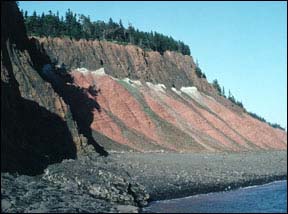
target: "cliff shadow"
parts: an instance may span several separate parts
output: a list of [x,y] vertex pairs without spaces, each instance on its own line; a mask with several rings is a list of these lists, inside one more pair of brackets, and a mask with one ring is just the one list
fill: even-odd
[[21,97],[19,91],[11,90],[13,88],[8,84],[1,80],[1,163],[1,171],[8,172],[17,172],[21,174],[34,175],[41,174],[46,167],[50,164],[60,162],[64,159],[74,159],[77,157],[76,152],[76,147],[73,142],[73,139],[65,121],[57,115],[40,106],[38,103],[25,99]]
[[99,92],[92,87],[85,89],[73,85],[73,79],[67,70],[65,65],[63,63],[60,69],[55,66],[58,63],[56,59],[51,59],[46,52],[37,39],[31,38],[30,43],[29,53],[36,69],[42,78],[49,82],[52,86],[55,91],[62,97],[66,104],[70,106],[73,118],[76,121],[79,133],[83,134],[87,139],[89,144],[93,146],[97,153],[103,156],[107,156],[108,152],[101,145],[97,143],[93,137],[92,132],[90,126],[93,121],[93,112],[95,109],[99,112],[101,111],[101,107],[97,101],[88,97],[87,92],[96,97]]
[[94,96],[98,96],[98,91],[93,89],[92,87],[86,89],[78,87],[72,84],[73,81],[70,74],[66,74],[60,78],[63,82],[60,83],[60,86],[54,85],[55,90],[64,100],[70,107],[72,114],[73,118],[76,122],[78,127],[79,133],[83,134],[87,139],[89,144],[93,146],[97,153],[104,156],[108,156],[108,152],[102,146],[97,143],[93,137],[91,128],[90,126],[93,121],[94,116],[93,113],[94,110],[101,112],[101,108],[98,102],[88,97],[87,92]]

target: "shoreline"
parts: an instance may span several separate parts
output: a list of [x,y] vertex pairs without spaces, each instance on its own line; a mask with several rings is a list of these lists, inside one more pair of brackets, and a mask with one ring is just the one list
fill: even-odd
[[248,212],[259,213],[263,212],[276,213],[287,213],[287,180],[277,180],[265,184],[249,186],[227,191],[213,192],[185,197],[166,200],[162,200],[150,202],[148,205],[140,209],[140,213],[164,213],[168,212],[179,213],[190,213],[215,212],[220,213],[224,212],[229,213],[237,212],[244,213]]
[[203,154],[188,154],[164,153],[153,154],[149,153],[143,154],[137,154],[133,153],[127,154],[118,154],[113,157],[116,162],[120,163],[119,167],[128,172],[130,176],[145,187],[150,196],[148,202],[186,197],[198,194],[213,192],[225,191],[254,185],[259,185],[278,180],[287,180],[287,151],[262,151],[258,152],[211,154],[207,153]]
[[287,151],[262,151],[260,152],[224,154],[192,153],[130,153],[112,154],[107,157],[103,157],[93,153],[89,155],[79,156],[77,160],[65,160],[60,163],[49,165],[43,174],[35,176],[19,175],[1,172],[1,197],[2,212],[36,212],[40,213],[51,212],[120,212],[141,212],[142,208],[146,207],[150,201],[181,198],[194,195],[228,190],[255,185],[259,185],[273,181],[287,179]]
[[177,199],[194,196],[196,195],[213,193],[220,192],[224,192],[250,187],[259,186],[275,182],[287,181],[287,175],[273,177],[275,176],[271,175],[271,177],[260,179],[251,180],[243,183],[242,182],[236,183],[227,183],[221,186],[214,186],[216,185],[209,186],[205,186],[197,188],[197,190],[194,190],[192,186],[191,190],[192,189],[191,191],[180,192],[175,195],[168,195],[164,193],[164,194],[160,195],[156,198],[150,198],[148,201],[148,205],[149,207],[149,203],[157,201],[159,201]]

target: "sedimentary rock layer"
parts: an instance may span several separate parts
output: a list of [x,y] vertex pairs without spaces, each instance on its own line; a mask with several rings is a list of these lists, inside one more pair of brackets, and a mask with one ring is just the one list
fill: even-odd
[[17,171],[21,173],[36,174],[42,171],[48,164],[61,161],[66,158],[75,158],[87,140],[84,136],[79,134],[76,123],[73,119],[69,106],[64,101],[55,91],[50,83],[42,76],[40,72],[44,64],[51,64],[50,59],[41,50],[34,40],[29,40],[26,34],[23,18],[15,2],[2,2],[1,7],[1,93],[1,171]]
[[[175,88],[169,88],[162,84],[154,84],[149,82],[130,80],[129,78],[119,79],[106,74],[104,68],[94,71],[90,71],[85,68],[72,70],[71,75],[73,78],[73,84],[86,90],[89,97],[99,104],[101,111],[93,111],[93,121],[91,125],[92,130],[105,136],[114,141],[139,151],[156,150],[166,150],[182,152],[217,151],[241,151],[274,149],[277,150],[286,149],[287,144],[286,133],[278,129],[274,129],[268,125],[253,118],[243,111],[234,111],[212,97],[198,90],[197,87],[181,87],[180,91]],[[98,92],[96,96],[89,92],[89,88],[93,87]],[[105,146],[105,140],[101,144]]]
[[76,158],[78,154],[95,150],[101,154],[107,155],[106,149],[110,151],[117,150],[155,151],[164,150],[180,152],[204,152],[262,150],[279,150],[287,148],[287,132],[273,128],[249,116],[244,110],[218,94],[211,84],[204,78],[199,78],[195,71],[196,66],[192,57],[173,52],[167,51],[162,55],[157,52],[147,51],[132,45],[125,46],[105,41],[93,41],[53,38],[27,38],[23,18],[15,2],[6,2],[2,4],[1,15],[1,166],[3,171],[16,171],[29,174],[38,174],[49,164],[61,161],[66,158]]

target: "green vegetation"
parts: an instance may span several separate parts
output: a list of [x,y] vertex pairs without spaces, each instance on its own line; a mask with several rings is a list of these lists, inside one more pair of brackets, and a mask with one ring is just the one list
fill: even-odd
[[55,14],[50,10],[48,14],[38,15],[35,10],[32,15],[28,17],[28,12],[21,11],[23,15],[28,35],[30,36],[51,37],[67,37],[78,40],[82,38],[89,40],[103,40],[120,43],[124,45],[129,44],[137,45],[146,50],[151,50],[160,52],[162,54],[167,50],[180,52],[185,55],[190,55],[190,51],[189,46],[185,44],[181,41],[177,41],[172,38],[156,32],[145,32],[135,29],[130,23],[128,28],[124,27],[121,20],[117,23],[110,18],[108,22],[100,21],[91,21],[89,16],[81,15],[77,15],[68,9],[65,15],[65,18],[59,16],[58,12]]
[[284,131],[286,130],[278,124],[276,123],[270,123],[268,122],[269,125],[275,128],[278,128]]
[[217,91],[219,95],[223,95],[221,89],[220,85],[219,84],[217,79],[213,80],[212,86],[213,84],[213,86]]
[[[285,129],[278,124],[277,123],[273,123],[267,122],[264,118],[259,116],[256,114],[251,112],[247,112],[248,114],[254,118],[266,123],[272,127],[274,128],[278,128],[285,131]],[[217,90],[219,95],[224,97],[226,98],[224,86],[223,86],[221,91],[221,87],[217,80],[218,79],[214,79],[212,84],[215,89]],[[235,98],[229,90],[228,98],[231,102],[244,109],[245,110],[244,106],[243,106],[242,102],[236,100]]]
[[[237,105],[242,108],[244,108],[242,102],[236,100],[232,94],[231,93],[229,89],[229,92],[228,99],[233,103]],[[223,88],[224,90],[224,87]]]
[[257,115],[256,113],[248,112],[248,114],[254,118],[266,123],[271,126],[271,127],[280,129],[284,131],[286,130],[278,124],[277,123],[273,123],[267,122],[264,118]]
[[259,120],[263,122],[267,122],[266,121],[263,117],[258,116],[256,113],[248,112],[248,114],[254,118]]
[[[223,85],[221,90],[221,88],[220,84],[219,84],[217,79],[216,79],[214,80],[213,80],[212,84],[213,86],[217,91],[219,95],[224,97],[227,98],[225,94],[225,90]],[[243,104],[242,103],[242,102],[236,100],[234,96],[231,93],[229,89],[229,92],[228,99],[233,103],[238,106],[242,108],[244,108]]]
[[[124,45],[131,44],[139,46],[145,50],[151,50],[160,52],[162,54],[167,50],[180,52],[185,55],[190,55],[190,51],[189,46],[185,44],[181,41],[177,41],[172,38],[156,32],[144,32],[134,28],[130,23],[127,29],[123,25],[121,19],[118,24],[110,18],[108,22],[100,21],[91,21],[89,16],[87,17],[83,15],[77,15],[68,9],[65,15],[65,20],[62,16],[60,19],[58,11],[55,15],[50,9],[48,14],[37,14],[35,10],[32,15],[28,17],[28,12],[20,11],[23,15],[26,27],[27,33],[29,36],[52,37],[67,37],[78,40],[82,38],[88,40],[104,40],[113,42]],[[286,130],[278,124],[274,123],[273,124],[268,122],[263,118],[254,113],[248,112],[248,114],[257,119],[268,124],[273,127]],[[226,97],[224,87],[221,87],[216,78],[212,84],[220,96]],[[236,105],[244,109],[242,102],[236,100],[229,90],[228,99]],[[195,70],[196,74],[199,78],[206,78],[206,75],[202,71],[197,61]]]
[[198,60],[196,60],[196,66],[195,71],[198,78],[205,78],[206,80],[206,77],[205,72],[204,74],[199,66]]

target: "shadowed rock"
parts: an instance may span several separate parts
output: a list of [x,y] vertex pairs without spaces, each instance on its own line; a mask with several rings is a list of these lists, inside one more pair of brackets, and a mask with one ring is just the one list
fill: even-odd
[[81,151],[87,142],[92,143],[97,147],[95,141],[85,138],[86,134],[89,138],[89,130],[83,129],[83,135],[79,134],[77,127],[71,115],[70,108],[55,91],[47,79],[41,74],[41,70],[44,65],[51,63],[51,61],[36,41],[27,39],[23,18],[15,2],[1,2],[1,109],[1,171],[15,172],[33,175],[42,173],[44,168],[49,164],[57,162],[69,158],[76,158],[79,151]]

